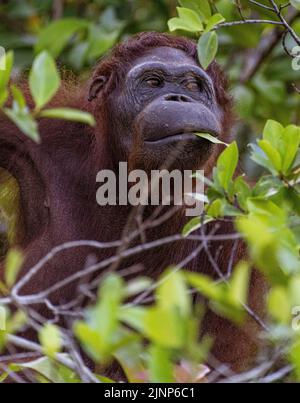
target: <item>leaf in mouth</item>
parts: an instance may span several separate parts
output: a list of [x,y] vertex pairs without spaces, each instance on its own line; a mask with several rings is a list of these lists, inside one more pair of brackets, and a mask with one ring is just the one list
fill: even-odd
[[196,136],[204,139],[211,142],[211,143],[216,144],[221,144],[226,146],[227,148],[228,146],[228,144],[220,140],[216,137],[215,137],[208,133],[195,133]]

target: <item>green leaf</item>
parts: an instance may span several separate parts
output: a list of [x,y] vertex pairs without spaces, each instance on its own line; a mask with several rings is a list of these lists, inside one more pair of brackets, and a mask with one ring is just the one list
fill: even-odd
[[284,131],[284,127],[279,123],[273,120],[268,120],[265,126],[263,134],[263,140],[265,140],[269,142],[274,148],[278,149],[281,143],[282,132]]
[[150,288],[152,284],[152,280],[146,277],[139,277],[129,282],[126,287],[126,296],[127,298],[130,297],[137,295],[146,290]]
[[279,178],[276,176],[264,176],[259,179],[259,180],[254,187],[252,193],[253,198],[257,197],[267,198],[272,195],[276,195],[282,189],[283,185]]
[[205,218],[204,223],[201,217],[195,217],[186,224],[182,232],[182,234],[184,237],[188,237],[190,235],[194,232],[201,228],[202,224],[205,225],[212,221],[214,221],[210,218]]
[[73,36],[75,34],[79,31],[83,29],[87,29],[89,25],[87,21],[79,19],[73,18],[64,18],[49,24],[40,32],[38,40],[35,49],[36,55],[45,50],[49,51],[54,58],[57,58]]
[[[281,209],[269,200],[253,200],[248,202],[249,209],[250,213],[248,217],[241,217],[236,224],[238,229],[247,241],[250,247],[251,255],[256,266],[265,273],[272,283],[277,284],[285,284],[293,271],[299,272],[299,257],[295,245],[295,240],[291,231],[287,228],[286,215],[285,211]],[[293,255],[293,261],[291,266],[281,263],[287,261],[286,254],[288,254],[288,262]],[[297,256],[298,261],[294,262],[295,256]]]
[[58,108],[54,109],[50,109],[44,110],[39,114],[39,118],[40,117],[55,119],[62,119],[70,121],[74,121],[90,125],[91,126],[95,126],[96,123],[94,117],[90,114],[79,110],[67,108]]
[[22,265],[23,263],[23,255],[19,250],[15,249],[11,249],[8,253],[6,258],[5,267],[5,281],[6,285],[10,288],[14,285],[16,281]]
[[290,169],[291,169],[296,158],[298,150],[299,150],[300,142],[300,128],[296,126],[292,125],[290,125],[284,130],[283,135],[284,146],[282,148],[283,167],[282,169],[284,174],[288,174]]
[[244,262],[240,262],[235,269],[230,282],[230,296],[237,305],[242,304],[246,304],[248,300],[248,296],[250,280],[250,271],[248,263]]
[[144,324],[144,330],[145,334],[153,343],[158,345],[162,347],[169,348],[179,349],[183,347],[185,341],[183,329],[183,325],[180,314],[176,310],[164,309],[160,307],[155,307],[153,308],[149,308],[145,315]]
[[277,122],[269,119],[265,127],[263,135],[263,140],[259,144],[272,163],[276,171],[284,174],[288,174],[296,157],[300,142],[300,128],[296,126],[291,125],[285,128]]
[[11,89],[14,100],[17,103],[18,107],[20,110],[24,110],[26,107],[26,101],[24,96],[21,90],[15,85],[11,85]]
[[290,283],[289,290],[289,296],[292,306],[300,306],[300,275],[296,275],[296,276],[292,278]]
[[[232,286],[228,286],[226,283],[216,284],[210,277],[195,273],[185,273],[188,282],[191,286],[199,291],[199,293],[210,301],[210,307],[218,314],[233,321],[238,324],[242,323],[245,316],[245,311],[240,301],[236,301],[236,297],[244,294],[246,287],[243,281],[247,280],[244,272],[238,275]],[[238,285],[242,284],[243,286],[242,291],[237,290]],[[235,294],[234,298],[231,293],[232,289]]]
[[25,325],[28,324],[28,319],[27,314],[23,311],[17,311],[10,319],[9,321],[8,328],[9,333],[17,333],[23,330]]
[[273,202],[271,200],[259,198],[248,199],[248,209],[250,213],[255,215],[260,216],[265,219],[268,219],[276,225],[282,225],[286,224],[286,213],[283,209],[278,206]]
[[[6,326],[7,312],[6,308],[0,305],[0,333],[6,331]],[[0,347],[2,347],[1,344],[2,344],[0,340]],[[1,335],[0,337],[1,339]]]
[[179,271],[176,267],[168,269],[161,279],[161,285],[157,288],[156,296],[158,300],[158,304],[161,308],[166,310],[170,309],[177,308],[182,316],[182,317],[186,317],[190,314],[191,310],[190,300],[188,296],[188,291],[185,283],[185,279],[181,271]]
[[51,324],[47,324],[40,330],[39,335],[39,339],[44,351],[46,355],[52,358],[55,357],[55,354],[59,353],[62,347],[62,336],[61,336],[59,328],[56,326]]
[[9,93],[7,89],[2,89],[4,90],[0,90],[0,108],[2,108],[5,104],[8,98],[9,94]]
[[5,57],[5,70],[1,70],[0,68],[0,93],[5,90],[10,80],[11,73],[14,61],[14,56],[13,52],[9,51],[5,56],[2,57]]
[[281,156],[277,149],[273,147],[269,141],[265,140],[261,140],[257,142],[260,147],[264,152],[275,169],[278,173],[281,172],[282,166],[282,161]]
[[288,297],[286,290],[283,286],[276,286],[272,288],[269,294],[268,301],[268,311],[272,318],[277,321],[281,325],[287,325],[290,323],[291,319],[292,308],[290,303]]
[[75,334],[91,357],[98,362],[105,361],[110,358],[117,348],[116,344],[123,338],[119,326],[119,321],[121,302],[125,294],[123,279],[113,273],[102,281],[99,292],[99,299],[97,305],[86,312],[86,322],[80,321],[76,323],[74,329]]
[[[300,264],[299,255],[299,247],[297,248],[291,248],[290,245],[284,245],[285,241],[284,237],[291,234],[286,233],[285,235],[283,232],[283,241],[278,248],[277,253],[277,259],[280,266],[284,272],[290,275],[297,274],[299,273]],[[289,243],[288,239],[285,240]]]
[[204,32],[207,33],[211,31],[218,25],[225,21],[225,18],[220,14],[214,14],[207,22],[207,24]]
[[179,0],[179,2],[182,7],[194,10],[201,18],[203,21],[207,21],[211,16],[211,8],[208,0]]
[[37,110],[43,107],[51,100],[58,90],[60,86],[60,78],[56,67],[55,62],[50,54],[46,52],[42,52],[34,61],[29,77],[29,82],[31,93],[35,102]]
[[252,191],[249,186],[247,182],[245,181],[244,177],[240,176],[235,180],[234,185],[234,191],[237,195],[237,198],[240,206],[243,210],[247,211],[248,208],[247,203],[248,199],[252,196]]
[[227,191],[229,190],[229,187],[238,164],[239,156],[239,152],[238,147],[236,142],[234,142],[225,150],[223,152],[219,158],[217,164],[217,171],[216,175],[220,185]]
[[210,32],[203,34],[200,38],[198,44],[198,56],[201,66],[206,70],[214,60],[217,54],[218,50],[218,37],[216,33],[217,32]]
[[211,309],[217,314],[217,315],[229,320],[229,321],[234,323],[239,326],[243,325],[246,316],[246,312],[245,308],[241,305],[237,305],[236,303],[232,303],[230,296],[227,291],[224,295],[223,300],[219,301],[211,301],[210,304]]
[[207,211],[207,214],[212,217],[215,218],[223,217],[224,215],[224,201],[220,199],[217,199],[210,205]]
[[150,382],[155,383],[174,383],[174,372],[171,357],[170,351],[159,346],[150,346],[149,353],[149,364],[150,378]]
[[90,310],[89,317],[89,322],[91,325],[91,327],[98,331],[102,338],[109,343],[112,335],[116,329],[118,324],[118,320],[119,310],[122,299],[124,296],[123,281],[119,276],[115,275],[111,275],[105,279],[101,285],[100,290],[100,301],[96,307]]
[[122,308],[119,313],[119,319],[140,332],[143,332],[146,313],[147,312],[145,308],[138,306],[136,307],[122,307]]
[[144,381],[144,374],[146,370],[144,356],[145,352],[145,348],[140,340],[139,335],[130,342],[125,344],[123,348],[119,348],[114,355],[115,358],[121,366],[126,376],[127,381],[130,383],[139,383]]
[[95,361],[100,363],[103,358],[103,351],[105,350],[103,340],[97,331],[93,329],[87,324],[83,322],[76,322],[74,326],[74,333],[84,348],[93,359]]
[[0,60],[0,63],[4,64],[5,68],[4,70],[0,69],[0,109],[5,104],[8,98],[9,94],[7,87],[10,80],[11,71],[13,66],[14,56],[13,52],[9,52],[6,54],[2,55],[2,58],[4,58],[4,60]]
[[178,30],[184,30],[190,32],[197,33],[202,32],[204,28],[201,19],[198,14],[194,11],[186,8],[177,7],[178,15],[179,13],[179,18],[174,18],[168,21],[169,30],[172,32]]
[[[22,364],[16,364],[15,367],[16,370],[31,370],[38,375],[40,381],[40,377],[42,377],[42,383],[43,381],[60,384],[67,383],[78,383],[80,382],[75,373],[69,369],[62,366],[58,366],[54,364],[53,360],[47,357],[43,357],[34,361]],[[59,358],[69,359],[68,354],[59,354]]]
[[187,281],[191,286],[199,291],[201,295],[202,295],[209,299],[219,301],[223,296],[223,291],[222,287],[218,286],[212,279],[207,276],[196,273],[185,273],[185,274]]
[[195,133],[196,136],[204,139],[209,141],[210,142],[214,144],[218,144],[225,145],[227,148],[228,146],[228,144],[220,140],[216,137],[211,135],[212,134],[204,133]]
[[277,172],[270,160],[267,157],[265,153],[258,145],[254,144],[250,144],[250,148],[252,149],[251,158],[255,163],[265,168],[269,171],[275,176],[277,175]]
[[[94,60],[100,57],[106,52],[115,44],[118,39],[120,32],[117,28],[117,31],[107,32],[100,26],[96,26],[92,25],[89,28],[89,34],[88,43],[87,56],[88,60]],[[78,56],[78,50],[75,56],[79,57]]]
[[294,367],[294,370],[296,378],[298,381],[300,378],[300,341],[298,337],[293,345],[288,354],[290,362],[291,362]]
[[25,111],[21,112],[16,112],[12,110],[5,108],[7,109],[4,109],[5,114],[11,119],[20,130],[30,138],[37,143],[41,142],[40,141],[40,137],[38,131],[38,127],[36,122],[28,112],[26,113]]
[[187,237],[192,233],[198,230],[202,226],[202,222],[201,217],[195,217],[186,224],[182,232],[183,237]]

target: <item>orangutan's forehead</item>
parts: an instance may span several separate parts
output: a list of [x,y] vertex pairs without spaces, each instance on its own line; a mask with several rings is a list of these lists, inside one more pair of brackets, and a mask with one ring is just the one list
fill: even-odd
[[150,49],[143,55],[135,60],[133,66],[139,65],[145,63],[158,62],[162,63],[166,63],[171,66],[173,65],[176,66],[180,65],[191,64],[197,66],[196,61],[188,55],[182,50],[169,47],[159,47]]
[[131,68],[127,74],[127,79],[135,79],[147,73],[151,72],[160,72],[168,76],[185,76],[189,74],[199,78],[204,79],[213,87],[211,79],[207,73],[195,64],[187,63],[178,63],[162,61],[151,61],[144,62],[137,64]]

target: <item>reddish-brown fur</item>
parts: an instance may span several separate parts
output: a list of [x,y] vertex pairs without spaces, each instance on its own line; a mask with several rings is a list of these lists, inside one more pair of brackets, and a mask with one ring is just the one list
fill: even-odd
[[[88,102],[88,84],[76,85],[65,83],[51,105],[75,107],[95,114],[98,124],[94,130],[82,124],[55,120],[40,120],[39,127],[43,143],[37,145],[27,138],[2,116],[0,120],[0,165],[14,175],[18,181],[21,194],[22,227],[17,244],[25,251],[26,259],[21,276],[41,258],[54,247],[68,241],[81,240],[113,241],[121,239],[130,213],[129,207],[98,207],[95,200],[96,188],[96,174],[101,169],[116,169],[118,162],[114,160],[114,148],[106,134],[110,119],[116,119],[106,107],[106,98],[110,95],[123,79],[131,62],[151,48],[161,46],[169,46],[183,50],[189,55],[196,59],[196,46],[192,41],[165,35],[149,33],[142,34],[119,46],[95,68],[94,77],[101,75],[109,75],[109,80],[100,97],[91,103]],[[203,331],[216,337],[214,353],[219,360],[230,364],[236,369],[240,369],[247,365],[257,346],[254,334],[255,324],[252,320],[241,330],[208,312],[203,325]],[[22,294],[32,294],[45,289],[84,267],[88,256],[92,254],[100,261],[114,254],[115,250],[96,251],[90,248],[79,248],[74,250],[64,252],[55,258],[22,290]],[[184,241],[140,254],[120,264],[121,269],[137,263],[143,266],[143,274],[157,278],[168,265],[180,262],[199,245],[194,241]],[[223,110],[223,138],[228,141],[232,118],[232,103],[227,91],[225,78],[219,67],[214,62],[208,71],[214,82],[218,101]],[[181,212],[167,224],[146,232],[147,241],[153,240],[180,233],[186,221],[185,215]],[[223,273],[227,270],[234,242],[211,243],[209,247]],[[250,302],[253,309],[260,310],[263,296],[263,285],[258,275],[254,274],[252,279]],[[202,252],[199,257],[190,263],[186,269],[216,275],[206,252]],[[78,284],[74,283],[51,296],[52,304],[59,304],[69,301],[78,294]],[[207,174],[211,172],[212,167],[221,149],[217,147],[216,151],[205,167]],[[235,262],[244,257],[245,248],[241,243],[236,250]],[[230,224],[220,223],[219,233],[230,233],[233,229]],[[44,305],[38,309],[46,316],[50,315]],[[135,244],[141,243],[140,238]]]

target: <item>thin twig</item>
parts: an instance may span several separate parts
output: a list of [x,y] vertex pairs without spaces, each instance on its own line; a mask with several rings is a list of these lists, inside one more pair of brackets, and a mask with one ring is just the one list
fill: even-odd
[[[8,343],[11,343],[19,347],[29,351],[36,352],[42,355],[43,357],[43,350],[41,346],[35,343],[14,335],[8,334],[6,336]],[[56,354],[53,359],[58,363],[71,370],[77,374],[80,378],[80,373],[78,373],[78,370],[76,364],[71,360],[64,356],[60,354]],[[95,379],[95,383],[102,383],[97,379]]]
[[274,11],[280,20],[281,20],[282,24],[290,34],[297,44],[298,45],[300,46],[300,39],[299,37],[291,26],[287,21],[282,14],[281,10],[278,6],[274,0],[269,0],[270,3],[273,7]]

